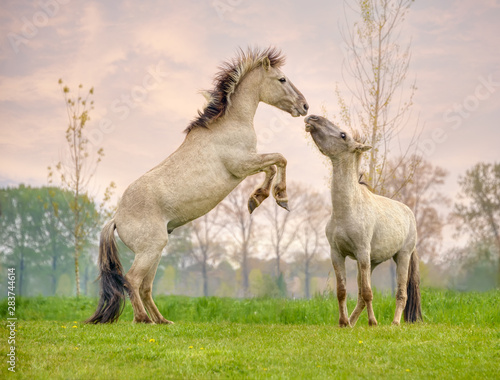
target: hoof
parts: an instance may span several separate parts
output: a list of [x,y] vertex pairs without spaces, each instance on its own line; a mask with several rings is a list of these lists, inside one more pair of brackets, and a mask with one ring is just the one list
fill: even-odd
[[339,327],[343,328],[346,327],[351,327],[351,326],[348,320],[347,319],[345,320],[339,320]]
[[161,324],[169,324],[173,325],[174,323],[174,322],[167,320],[164,318],[158,323]]
[[396,326],[400,326],[400,322],[396,321],[394,321],[393,320],[392,325]]
[[290,211],[288,205],[288,201],[286,200],[282,201],[276,200],[277,204],[281,207],[288,211]]
[[136,323],[154,324],[154,322],[147,316],[143,317],[134,318],[133,322]]
[[253,197],[249,199],[248,204],[248,210],[250,214],[260,205],[257,200]]
[[378,325],[377,321],[375,320],[369,320],[369,326],[373,326],[373,327]]

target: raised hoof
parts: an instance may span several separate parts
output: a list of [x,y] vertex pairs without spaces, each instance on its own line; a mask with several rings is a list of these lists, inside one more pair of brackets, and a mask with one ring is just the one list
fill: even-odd
[[248,204],[248,210],[251,215],[252,213],[259,205],[258,201],[253,197],[249,199]]
[[280,201],[276,200],[277,204],[281,207],[288,211],[290,211],[288,205],[288,201]]

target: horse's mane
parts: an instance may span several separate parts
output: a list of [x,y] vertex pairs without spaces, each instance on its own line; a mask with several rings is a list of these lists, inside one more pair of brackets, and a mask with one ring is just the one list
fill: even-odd
[[186,134],[197,127],[207,128],[209,124],[221,117],[225,114],[230,103],[230,98],[245,75],[259,66],[266,57],[268,58],[272,67],[280,68],[285,62],[285,58],[281,51],[273,47],[263,50],[256,48],[248,48],[246,52],[240,48],[236,57],[229,61],[223,62],[219,67],[219,71],[214,78],[214,89],[208,92],[210,96],[209,101],[202,111],[198,111],[198,117],[193,120],[185,130]]
[[[353,139],[357,142],[363,144],[365,143],[367,139],[366,136],[362,135],[361,134],[358,130],[352,130],[351,134]],[[365,186],[372,192],[374,192],[373,188],[367,183],[363,180],[364,173],[360,173],[359,180],[358,178],[358,183]],[[357,154],[357,168],[359,172],[359,170],[361,154],[360,152],[359,154]]]
[[357,130],[352,130],[352,132],[351,134],[353,139],[357,142],[363,144],[365,143],[367,139],[366,136],[361,135],[361,133]]

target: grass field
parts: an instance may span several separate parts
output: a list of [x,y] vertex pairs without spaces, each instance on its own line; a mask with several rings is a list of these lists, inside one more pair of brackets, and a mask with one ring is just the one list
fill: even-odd
[[[354,329],[337,328],[337,307],[335,298],[317,298],[310,300],[279,300],[257,299],[243,300],[212,298],[158,297],[157,304],[166,317],[177,322],[172,326],[133,325],[130,304],[118,324],[103,326],[85,325],[80,322],[92,313],[96,300],[84,298],[39,298],[21,299],[17,301],[16,374],[10,374],[5,359],[0,370],[0,378],[59,379],[233,378],[395,378],[500,379],[500,291],[484,293],[462,293],[425,290],[423,294],[424,323],[395,327],[390,325],[394,308],[393,298],[375,294],[374,307],[380,326],[368,329],[366,311]],[[0,354],[6,359],[8,346],[6,338],[2,338]],[[6,302],[1,302],[0,315],[6,320]],[[7,337],[8,330],[3,323],[2,336]],[[355,306],[351,299],[349,309]]]

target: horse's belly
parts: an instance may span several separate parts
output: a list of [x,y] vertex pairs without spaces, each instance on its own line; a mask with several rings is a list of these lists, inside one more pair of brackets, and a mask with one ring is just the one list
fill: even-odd
[[174,195],[176,196],[165,199],[166,205],[170,210],[169,214],[168,229],[172,230],[204,215],[217,206],[241,181],[234,178],[227,178],[225,182],[220,184],[206,183],[202,183],[197,187],[197,191],[189,192],[180,192]]

